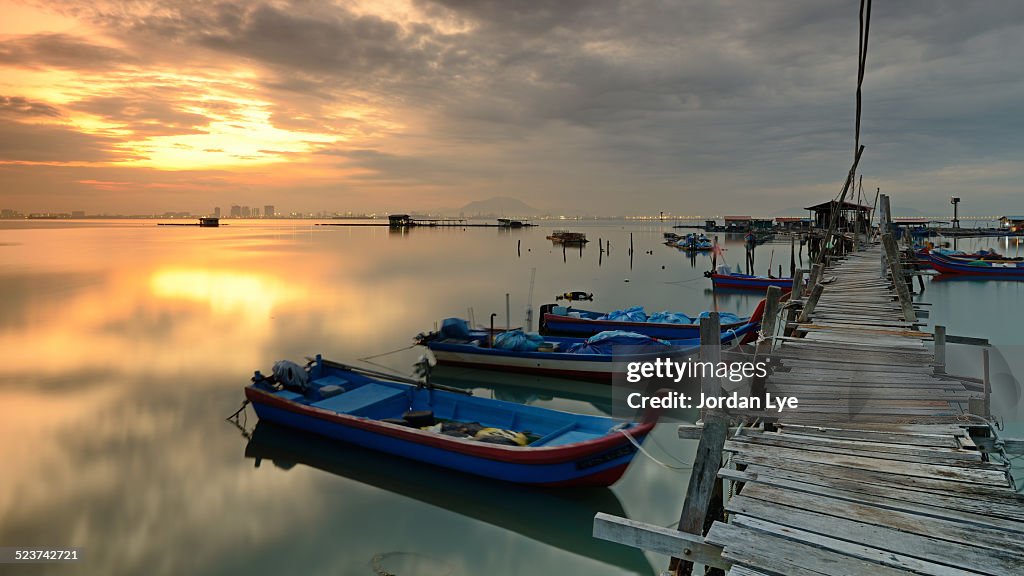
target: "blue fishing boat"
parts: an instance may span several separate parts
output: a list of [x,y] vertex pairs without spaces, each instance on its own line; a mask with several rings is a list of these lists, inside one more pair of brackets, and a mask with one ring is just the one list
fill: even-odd
[[328,361],[318,356],[304,368],[289,362],[278,362],[271,377],[257,372],[244,392],[260,419],[379,451],[490,478],[525,484],[551,486],[609,486],[621,477],[636,452],[636,447],[654,427],[658,413],[647,411],[641,422],[626,422],[606,417],[572,414],[544,408],[467,395],[465,391],[391,377]]
[[[668,356],[688,357],[698,353],[700,339],[661,340],[640,334],[620,331],[602,332],[587,339],[570,337],[527,335],[518,330],[497,333],[481,330],[467,330],[465,320],[451,318],[446,320],[439,331],[417,336],[417,342],[430,350],[439,365],[460,366],[491,370],[537,374],[607,383],[611,384],[614,374],[623,372],[624,363],[650,361]],[[760,323],[751,321],[736,328],[721,332],[721,345],[732,346],[756,338]],[[525,344],[508,346],[504,340],[529,340]]]
[[944,256],[937,253],[931,253],[929,257],[933,268],[942,274],[954,274],[975,276],[1024,280],[1024,261],[1000,260],[968,260]]
[[684,237],[676,240],[669,239],[665,244],[688,251],[693,251],[704,252],[713,250],[714,244],[703,234],[698,235],[691,233]]
[[[658,312],[648,315],[640,306],[606,313],[552,304],[541,306],[541,332],[546,334],[585,337],[592,336],[604,331],[620,330],[633,332],[657,338],[673,340],[699,337],[699,321],[709,312],[703,312],[696,316],[692,317],[680,312]],[[759,322],[764,307],[761,302],[750,317],[740,317],[730,313],[719,313],[722,331],[734,330],[749,322]]]
[[779,287],[783,293],[791,292],[793,279],[785,277],[775,278],[751,275],[732,272],[728,273],[706,272],[705,275],[711,279],[713,288],[718,289],[744,290],[765,292],[771,286]]

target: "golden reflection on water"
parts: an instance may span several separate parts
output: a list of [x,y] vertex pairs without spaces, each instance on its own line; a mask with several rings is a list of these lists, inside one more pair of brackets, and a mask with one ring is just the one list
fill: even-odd
[[150,277],[151,294],[159,299],[184,300],[208,304],[213,315],[230,315],[234,321],[243,321],[249,325],[266,323],[275,308],[286,303],[310,296],[304,287],[290,284],[264,274],[226,270],[186,269],[169,267],[156,270]]
[[[302,466],[286,472],[267,465],[255,472],[243,457],[244,441],[222,419],[239,405],[242,387],[254,369],[268,369],[273,361],[321,352],[345,361],[409,345],[412,335],[472,307],[480,323],[495,311],[504,324],[504,293],[512,293],[512,323],[521,324],[531,268],[538,268],[535,307],[569,289],[590,288],[601,296],[597,306],[612,309],[643,301],[649,308],[697,312],[708,304],[703,277],[674,251],[660,250],[660,230],[636,235],[638,255],[645,243],[656,251],[630,265],[624,249],[604,255],[600,267],[596,250],[564,255],[544,239],[544,229],[503,236],[491,230],[421,230],[395,236],[382,229],[317,229],[307,224],[262,226],[234,223],[221,229],[157,228],[152,223],[0,229],[0,307],[11,312],[0,317],[0,434],[11,441],[0,443],[0,544],[84,545],[93,560],[76,567],[59,566],[60,574],[217,573],[227,564],[245,572],[264,573],[325,570],[327,554],[296,546],[292,537],[327,538],[339,565],[359,574],[373,553],[405,548],[434,554],[439,549],[463,573],[504,573],[514,558],[530,557],[537,573],[584,569],[589,573],[619,574],[622,570],[471,518]],[[648,463],[638,462],[617,489],[628,511],[645,520],[666,524],[678,514],[650,496],[674,500],[686,482]],[[586,399],[566,401],[555,392],[532,401],[596,411]],[[617,226],[590,233],[627,247],[630,232]],[[420,351],[381,360],[403,373]],[[729,301],[741,312],[751,306],[742,298]],[[672,430],[666,427],[662,444],[672,446]],[[684,461],[693,447],[677,445]]]

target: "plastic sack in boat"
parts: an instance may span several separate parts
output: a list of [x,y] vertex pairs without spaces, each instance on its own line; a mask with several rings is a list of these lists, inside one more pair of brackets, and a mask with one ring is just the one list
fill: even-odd
[[615,310],[597,319],[600,320],[623,321],[634,322],[647,322],[647,316],[642,306],[635,306],[625,309],[627,310]]
[[543,337],[537,333],[526,333],[518,329],[503,332],[494,337],[493,348],[500,349],[518,351],[536,351],[544,341]]
[[685,314],[676,312],[663,311],[652,314],[648,317],[647,322],[652,323],[686,324],[694,324],[693,320]]
[[470,339],[470,333],[468,324],[465,320],[458,318],[448,318],[443,320],[441,325],[440,334],[443,338],[462,339]]
[[613,346],[629,346],[631,353],[663,350],[672,347],[666,342],[646,335],[625,331],[604,331],[589,338],[583,342],[572,345],[565,352],[575,354],[613,354]]
[[[727,312],[719,312],[719,319],[720,325],[724,325],[743,322],[745,319],[740,317],[735,314]],[[706,311],[700,314],[698,318],[707,318],[711,312]]]

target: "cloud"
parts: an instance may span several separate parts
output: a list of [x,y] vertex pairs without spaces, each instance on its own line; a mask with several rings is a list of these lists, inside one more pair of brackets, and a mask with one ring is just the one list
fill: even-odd
[[19,67],[50,67],[77,70],[102,70],[115,68],[123,64],[135,62],[134,58],[119,49],[91,42],[78,37],[62,33],[43,33],[23,36],[9,36],[0,40],[0,64]]
[[50,124],[30,124],[0,119],[0,161],[25,162],[55,162],[59,163],[111,161],[124,158],[128,155],[117,149],[117,140],[109,137],[86,134],[65,126]]
[[[85,85],[102,82],[110,91],[80,95],[59,109],[92,114],[144,138],[204,131],[214,116],[258,137],[250,119],[257,108],[275,130],[297,134],[315,144],[302,149],[265,141],[233,154],[259,160],[255,150],[281,151],[277,156],[335,171],[336,187],[325,188],[326,175],[294,182],[292,199],[317,198],[310,207],[376,196],[409,208],[430,194],[461,196],[514,195],[530,203],[561,201],[566,208],[601,197],[603,212],[658,210],[681,204],[700,212],[726,211],[738,201],[772,213],[774,199],[751,194],[752,190],[831,196],[852,161],[857,5],[844,0],[707,2],[656,0],[413,0],[391,4],[353,0],[342,5],[304,2],[64,2],[61,9],[98,30],[95,36],[38,35],[7,38],[0,47],[0,62],[81,69]],[[1024,74],[1008,55],[1024,50],[1024,4],[924,0],[874,6],[864,104],[864,173],[879,182],[926,178],[950,166],[985,166],[1019,157],[1024,143],[1024,118],[1016,109],[1024,94]],[[932,182],[933,194],[915,190],[905,204],[947,196],[944,182]],[[232,149],[213,140],[199,149]],[[451,198],[436,198],[430,205],[454,204]],[[358,209],[378,210],[397,206],[365,205]],[[143,68],[155,78],[139,79]],[[315,153],[326,148],[340,156]]]
[[61,112],[55,107],[41,102],[31,101],[26,98],[17,96],[12,97],[8,96],[0,96],[0,115],[19,117],[43,117],[56,118],[61,116]]

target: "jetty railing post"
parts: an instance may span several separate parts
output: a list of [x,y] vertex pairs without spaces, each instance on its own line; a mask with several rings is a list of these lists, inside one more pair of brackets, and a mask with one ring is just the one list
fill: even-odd
[[824,274],[824,269],[825,265],[821,263],[813,265],[810,276],[808,282],[808,286],[812,287],[820,282]]
[[[722,484],[717,481],[717,475],[722,463],[722,452],[728,432],[728,419],[720,409],[706,409],[702,416],[704,424],[677,529],[682,532],[699,535],[705,534],[723,508],[722,503]],[[721,356],[721,343],[720,320],[717,312],[712,312],[709,317],[701,319],[700,328],[701,340],[700,361],[718,363]],[[701,390],[704,395],[719,396],[721,392],[721,383],[712,370],[712,375],[703,374],[701,380]],[[668,570],[672,574],[692,575],[693,561],[673,557]],[[709,515],[709,509],[715,510],[715,515]]]
[[983,416],[987,418],[991,416],[991,390],[990,373],[989,350],[987,347],[982,349],[983,379],[983,400],[984,412]]
[[793,281],[790,298],[791,302],[801,301],[803,297],[803,275],[805,274],[805,270],[801,269],[795,269],[793,272]]
[[820,283],[815,284],[807,301],[802,310],[798,319],[798,323],[806,323],[809,319],[824,289],[824,285]]
[[934,355],[935,359],[934,374],[942,374],[946,372],[946,327],[938,325],[934,327]]
[[[758,360],[771,352],[773,345],[777,318],[779,310],[779,301],[781,297],[781,289],[776,286],[772,286],[767,289],[765,307],[763,312],[761,324],[760,337],[755,348],[755,356]],[[766,377],[754,377],[751,382],[750,396],[764,398],[766,391]],[[762,402],[760,406],[765,406],[766,402]]]
[[795,327],[789,326],[796,321],[798,314],[798,309],[795,303],[802,303],[803,297],[803,277],[806,271],[802,269],[796,269],[793,274],[793,284],[790,294],[790,305],[787,311],[785,323],[783,330],[784,336],[791,336],[795,331]]
[[[879,193],[877,200],[879,203],[879,234],[881,236],[890,232],[891,224],[889,209],[890,205],[888,195],[882,195]],[[888,267],[886,250],[882,249],[880,259],[880,277],[885,278]]]
[[906,284],[903,271],[896,248],[895,241],[891,233],[887,232],[882,235],[882,243],[889,265],[889,270],[894,287],[904,315],[904,319],[909,322],[916,322],[917,318],[913,308],[912,299]]
[[510,294],[506,292],[506,331],[511,331],[511,326],[510,305]]

